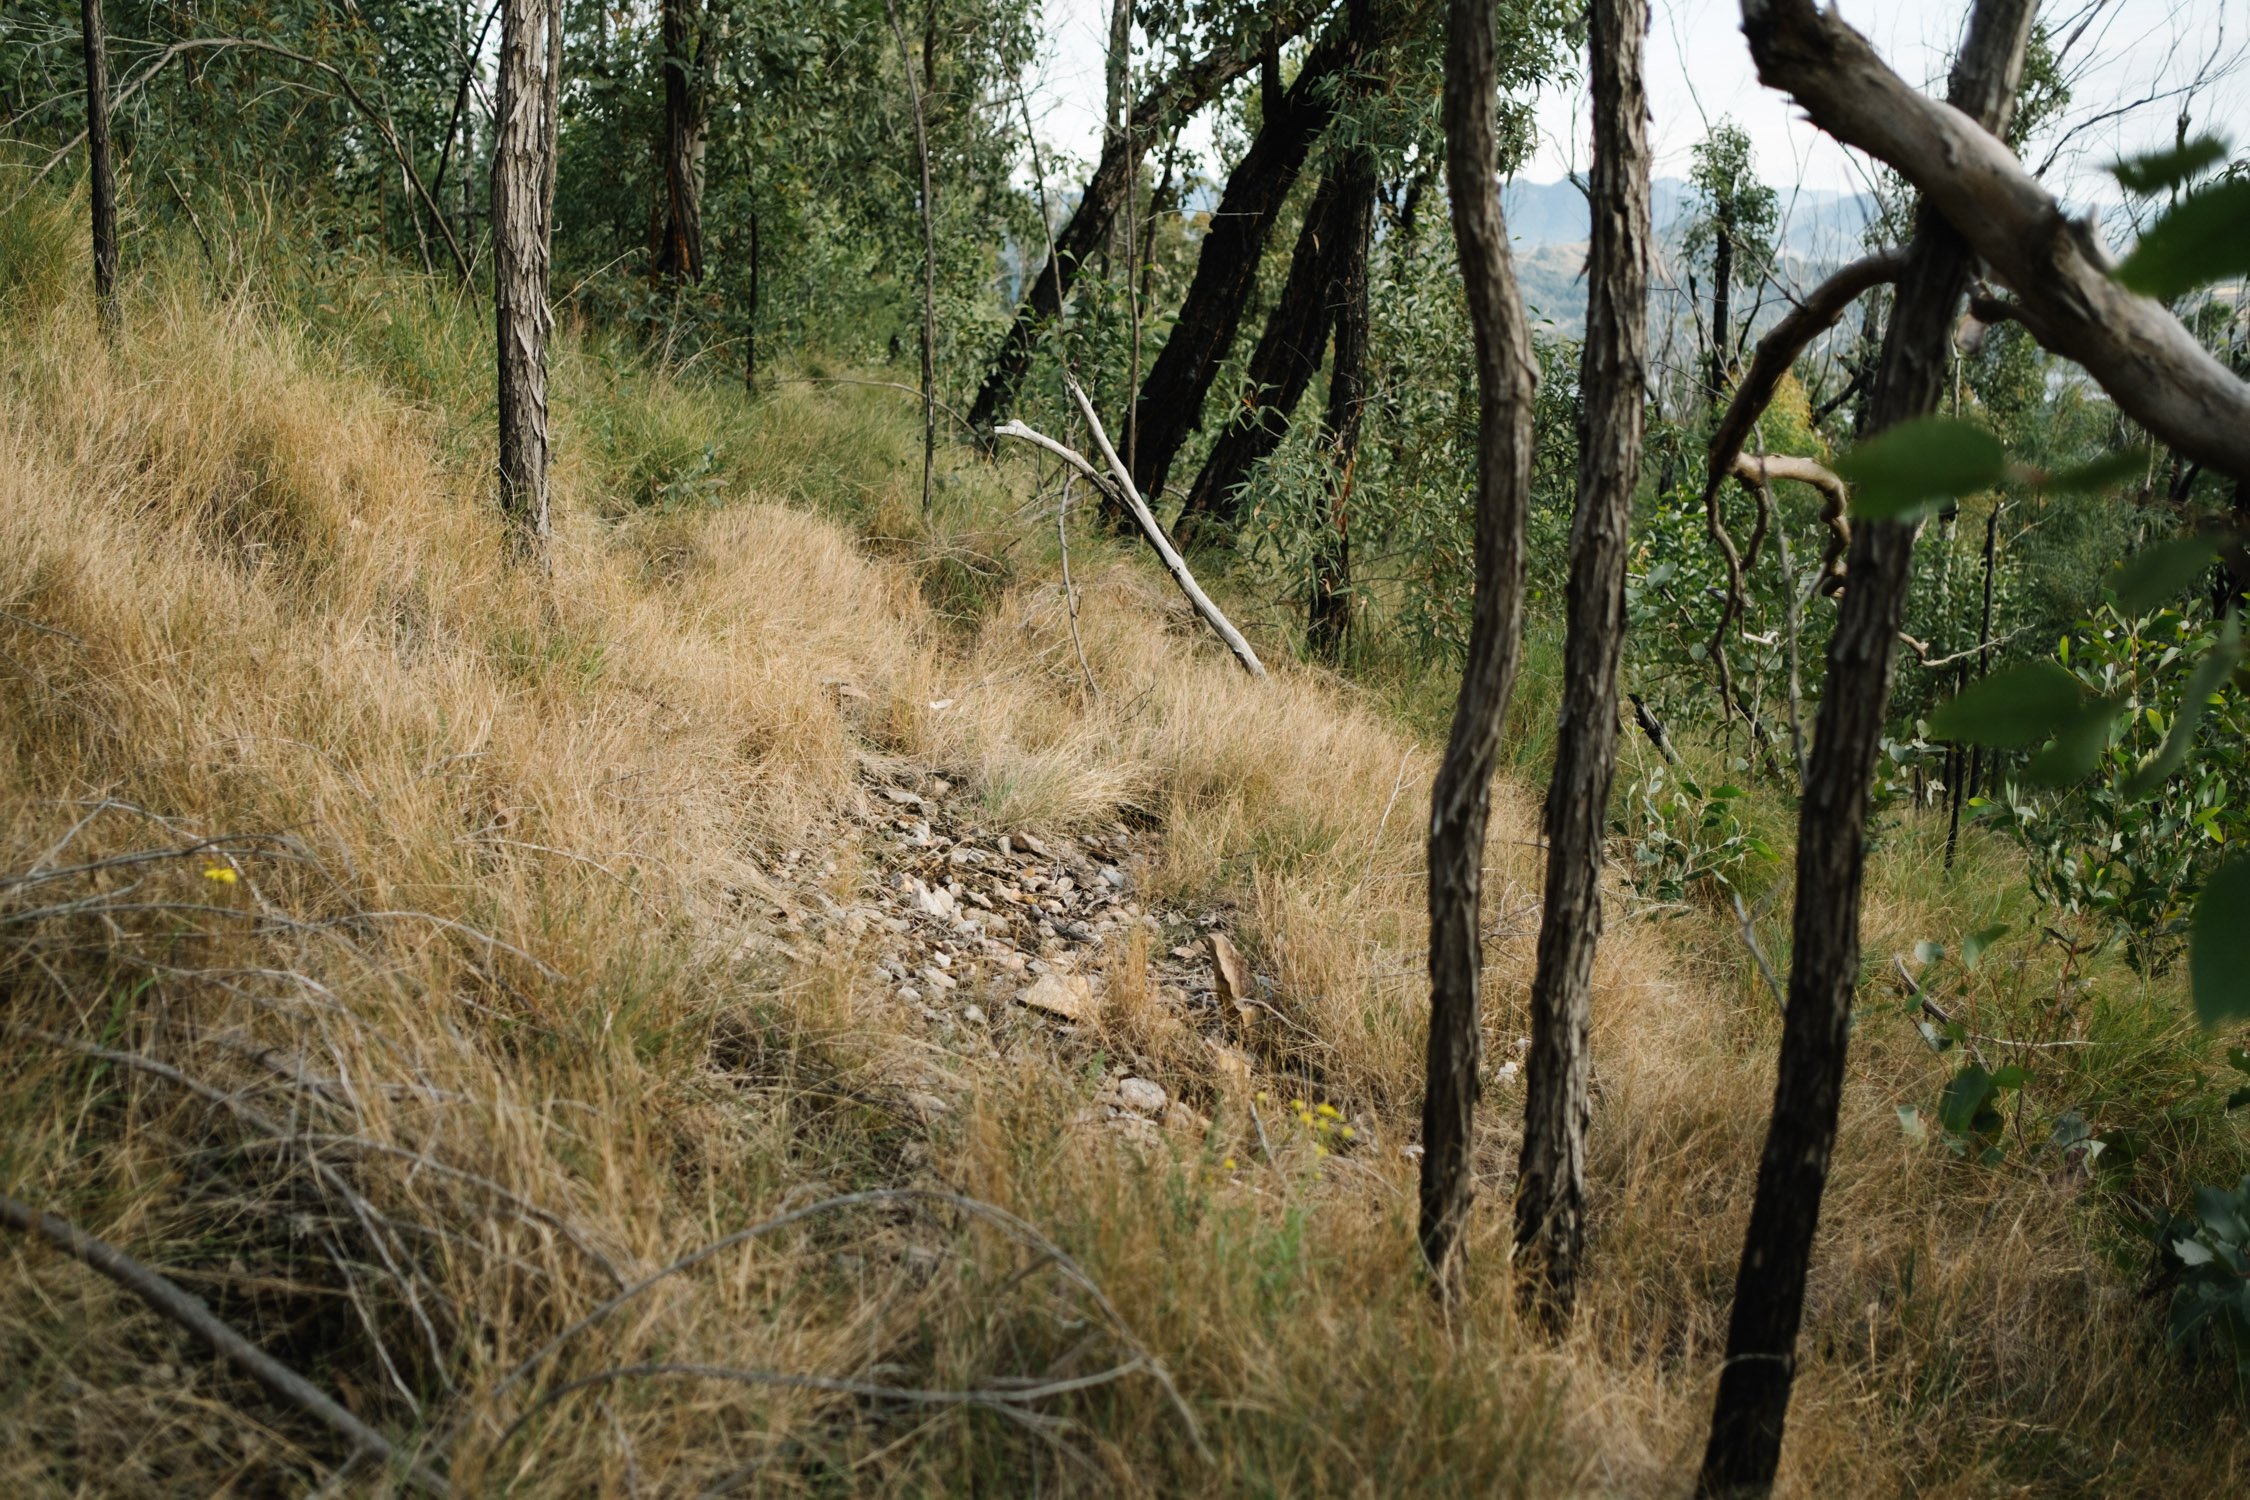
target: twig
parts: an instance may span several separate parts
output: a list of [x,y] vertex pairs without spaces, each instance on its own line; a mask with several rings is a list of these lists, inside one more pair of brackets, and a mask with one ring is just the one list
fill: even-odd
[[1786,1003],[1781,986],[1775,971],[1759,940],[1752,915],[1743,902],[1739,892],[1730,888],[1729,895],[1745,943],[1777,1007],[1777,1011],[1786,1013]]
[[927,516],[932,506],[935,443],[934,310],[937,251],[934,226],[933,180],[922,92],[896,0],[886,0],[886,11],[897,42],[911,107],[920,172],[919,210],[925,243],[921,346],[920,352],[922,395],[924,406],[924,455],[922,485],[922,510]]
[[0,1222],[18,1230],[37,1233],[59,1249],[132,1292],[151,1309],[199,1337],[274,1393],[351,1442],[356,1452],[369,1452],[386,1463],[402,1464],[408,1476],[432,1494],[446,1495],[446,1483],[420,1463],[407,1459],[391,1441],[216,1317],[202,1300],[143,1263],[51,1213],[37,1212],[14,1198],[0,1194]]
[[897,1188],[870,1190],[831,1197],[747,1226],[679,1259],[616,1294],[543,1344],[492,1388],[491,1397],[497,1399],[564,1346],[660,1282],[691,1269],[730,1248],[817,1216],[856,1206],[885,1203],[928,1203],[953,1207],[992,1224],[1047,1258],[1093,1302],[1113,1331],[1139,1359],[1141,1365],[1162,1387],[1200,1455],[1211,1457],[1196,1420],[1167,1371],[1137,1338],[1101,1289],[1072,1257],[1020,1217],[989,1203],[939,1189]]
[[1083,647],[1079,626],[1078,600],[1070,569],[1067,530],[1067,509],[1075,474],[1065,471],[1058,504],[1057,525],[1062,577],[1071,636],[1088,690],[1098,702],[1101,695]]
[[511,1423],[494,1447],[503,1448],[535,1415],[574,1392],[623,1380],[661,1376],[713,1379],[760,1386],[811,1390],[924,1405],[977,1406],[1004,1409],[1111,1383],[1146,1367],[1144,1357],[1137,1355],[1123,1363],[1088,1375],[1018,1387],[988,1387],[959,1390],[904,1388],[839,1378],[691,1363],[645,1363],[608,1370],[567,1383],[549,1392]]

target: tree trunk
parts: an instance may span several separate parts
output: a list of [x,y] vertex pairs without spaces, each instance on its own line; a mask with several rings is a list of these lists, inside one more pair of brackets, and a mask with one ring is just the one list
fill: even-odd
[[1121,144],[1125,133],[1129,83],[1128,63],[1130,50],[1133,0],[1112,0],[1108,42],[1105,58],[1105,100],[1103,145],[1105,152],[1114,144]]
[[[1713,1421],[1697,1487],[1701,1496],[1762,1496],[1770,1492],[1780,1455],[1811,1253],[1836,1132],[1859,959],[1858,920],[1870,782],[1881,737],[1915,538],[1911,524],[1865,520],[1854,525],[1846,588],[1828,653],[1827,675],[1802,803],[1790,982],[1774,1101],[1742,1256]],[[1866,411],[1863,438],[1935,409],[1945,386],[1950,334],[1973,261],[1964,240],[1925,200],[1920,207]],[[1950,104],[1997,136],[2004,132],[2021,74],[2035,0],[1979,0],[1952,74]],[[1768,6],[1744,0],[1745,29],[1755,54],[1772,41]]]
[[1200,426],[1204,398],[1231,348],[1274,223],[1311,148],[1336,113],[1340,81],[1363,51],[1368,0],[1358,0],[1315,48],[1276,109],[1265,113],[1255,138],[1231,176],[1199,251],[1197,269],[1171,330],[1136,398],[1137,448],[1134,465],[1135,485],[1151,503],[1162,493],[1172,462],[1189,435]]
[[[932,168],[924,104],[924,85],[916,80],[913,60],[896,0],[888,0],[889,15],[899,51],[911,110],[920,186],[918,209],[924,242],[923,289],[919,343],[921,390],[924,412],[924,431],[921,503],[925,516],[931,510],[933,499],[935,436],[934,345],[936,249]],[[924,61],[926,77],[933,34],[926,28]]]
[[761,287],[762,259],[759,216],[754,209],[749,216],[749,276],[745,322],[745,352],[744,369],[745,391],[755,393],[757,389],[757,325]]
[[1515,1208],[1516,1262],[1528,1272],[1525,1295],[1553,1328],[1566,1325],[1573,1311],[1582,1248],[1592,968],[1602,923],[1600,888],[1606,818],[1615,762],[1628,522],[1641,462],[1647,357],[1647,285],[1651,238],[1650,154],[1642,66],[1649,0],[1594,0],[1589,9],[1594,148],[1588,195],[1592,211],[1587,327],[1582,352],[1577,506],[1572,533],[1563,688],[1554,764],[1544,811],[1548,861],[1531,1008],[1525,1115]]
[[660,22],[664,100],[663,163],[666,195],[662,230],[653,268],[657,278],[675,285],[701,281],[704,271],[700,213],[707,106],[704,70],[706,42],[701,0],[662,0]]
[[1325,546],[1318,558],[1309,609],[1308,644],[1317,657],[1332,664],[1340,661],[1352,616],[1349,520],[1359,442],[1367,396],[1366,366],[1370,333],[1369,263],[1376,184],[1375,163],[1363,152],[1353,151],[1348,164],[1345,196],[1357,204],[1342,226],[1342,262],[1333,283],[1334,351],[1331,360],[1327,410],[1328,456],[1334,487]]
[[101,0],[82,0],[82,33],[87,94],[87,140],[90,180],[92,252],[97,315],[104,337],[115,341],[120,323],[115,281],[119,262],[115,179],[110,128],[106,38]]
[[1490,0],[1449,0],[1442,103],[1448,188],[1457,249],[1473,332],[1479,405],[1474,604],[1466,662],[1447,748],[1434,781],[1428,843],[1431,1007],[1422,1131],[1418,1236],[1437,1296],[1450,1296],[1461,1277],[1455,1250],[1470,1207],[1474,1111],[1480,1089],[1481,876],[1493,773],[1520,652],[1526,514],[1533,447],[1531,420],[1537,373],[1498,193],[1493,12]]
[[1730,361],[1731,276],[1733,253],[1733,215],[1730,201],[1720,217],[1716,230],[1713,267],[1712,344],[1708,362],[1710,401],[1714,409],[1724,404],[1726,397],[1726,376]]
[[[1257,64],[1257,52],[1245,44],[1224,43],[1150,87],[1133,101],[1131,118],[1139,123],[1136,129],[1105,145],[1097,168],[1055,240],[1048,260],[1040,269],[995,352],[969,414],[969,426],[987,435],[1011,402],[1029,363],[1040,329],[1059,314],[1080,266],[1106,242],[1111,224],[1134,185],[1141,149],[1167,125],[1192,115]],[[1282,23],[1281,40],[1295,34],[1296,21]]]
[[547,348],[553,320],[548,306],[554,162],[561,59],[561,0],[503,0],[492,172],[498,384],[500,504],[518,554],[527,558],[541,558],[550,529]]
[[1237,519],[1237,488],[1286,435],[1290,417],[1318,369],[1339,303],[1341,276],[1352,238],[1351,226],[1367,216],[1358,196],[1364,173],[1347,161],[1325,176],[1304,216],[1286,279],[1250,359],[1233,417],[1216,441],[1189,490],[1176,530],[1183,542],[1232,531]]

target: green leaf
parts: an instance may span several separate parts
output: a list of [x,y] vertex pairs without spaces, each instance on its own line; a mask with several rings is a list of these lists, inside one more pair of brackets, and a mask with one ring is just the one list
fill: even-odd
[[2229,1047],[2227,1054],[2227,1059],[2230,1066],[2243,1073],[2250,1074],[2250,1051],[2240,1047]]
[[1996,1091],[2022,1088],[2028,1079],[2028,1074],[2022,1066],[2017,1064],[2007,1064],[1991,1076],[1992,1087]]
[[2178,1239],[2172,1243],[2173,1252],[2185,1266],[2193,1267],[2209,1264],[2216,1260],[2213,1252],[2194,1239]]
[[2250,272],[2250,178],[2225,182],[2187,196],[2145,233],[2117,272],[2118,280],[2130,289],[2164,301],[2217,281]]
[[2054,735],[2053,740],[2028,761],[2025,768],[2026,779],[2035,785],[2056,788],[2068,786],[2092,774],[2109,742],[2116,718],[2124,705],[2117,699],[2101,698],[2090,701],[2074,713]]
[[2189,181],[2226,158],[2230,146],[2223,138],[2205,134],[2169,149],[2120,160],[2112,165],[2111,172],[2128,192],[2145,196],[2163,192]]
[[1854,487],[1849,508],[1856,517],[1908,521],[1932,513],[1948,502],[1992,487],[2006,475],[2006,453],[1998,439],[1984,429],[1956,418],[1926,417],[1899,424],[1841,456],[1837,471]]
[[1927,1129],[1918,1109],[1911,1105],[1899,1105],[1896,1110],[1902,1131],[1909,1140],[1920,1143],[1927,1139]]
[[2036,486],[2049,493],[2060,494],[2102,492],[2141,478],[2147,471],[2150,453],[2145,449],[2128,449],[2110,453],[2075,468],[2039,475]]
[[1914,952],[1917,962],[1926,965],[1941,961],[1945,956],[1946,950],[1942,944],[1928,940],[1918,940],[1914,946]]
[[1971,1134],[1994,1088],[1993,1078],[1982,1067],[1972,1063],[1962,1068],[1947,1084],[1941,1096],[1939,1114],[1941,1126],[1952,1135]]
[[2250,857],[2238,855],[2220,866],[2205,883],[2191,921],[2189,952],[2192,990],[2198,1019],[2207,1028],[2250,1017]]
[[2075,677],[2054,662],[2033,662],[2006,668],[1976,682],[1937,709],[1930,718],[1931,734],[1946,740],[2006,748],[2020,748],[2041,744],[2067,722],[2084,701],[2084,691]]
[[2200,537],[2186,537],[2161,542],[2119,562],[2107,581],[2119,600],[2130,612],[2143,615],[2173,600],[2200,578],[2217,559],[2216,548]]
[[1982,953],[2007,934],[2010,929],[2006,924],[1994,924],[1965,937],[1961,945],[1961,954],[1964,965],[1972,969],[1976,967]]
[[2164,741],[2124,784],[2121,793],[2128,799],[2142,797],[2160,788],[2186,761],[2210,697],[2221,689],[2243,657],[2239,620],[2230,612],[2218,643],[2196,666]]

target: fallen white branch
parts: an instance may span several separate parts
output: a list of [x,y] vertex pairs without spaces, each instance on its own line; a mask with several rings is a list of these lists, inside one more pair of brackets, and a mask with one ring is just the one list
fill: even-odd
[[1261,679],[1268,674],[1250,644],[1203,591],[1133,485],[1130,474],[1117,455],[1082,388],[1065,379],[1112,473],[1106,477],[1082,454],[1016,420],[995,427],[993,435],[1016,438],[1042,448],[1067,463],[1126,507],[1174,580],[1200,616],[1228,647],[1247,673]]

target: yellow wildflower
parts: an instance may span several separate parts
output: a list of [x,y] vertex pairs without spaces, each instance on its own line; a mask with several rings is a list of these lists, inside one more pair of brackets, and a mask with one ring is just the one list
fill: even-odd
[[229,885],[235,884],[239,878],[237,872],[230,867],[222,865],[212,865],[205,868],[202,872],[205,879]]

